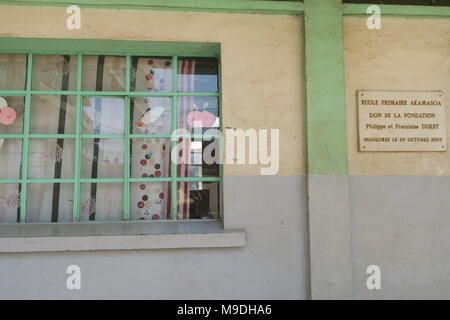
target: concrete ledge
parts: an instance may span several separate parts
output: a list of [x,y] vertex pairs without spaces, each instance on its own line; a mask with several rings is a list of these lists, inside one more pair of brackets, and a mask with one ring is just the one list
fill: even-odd
[[224,231],[223,220],[194,219],[196,220],[168,220],[154,221],[150,220],[138,221],[125,221],[105,222],[99,221],[60,223],[22,223],[0,224],[0,238],[65,237],[92,236],[107,236],[130,235],[153,235],[176,234],[190,234],[219,233]]
[[170,234],[148,235],[95,236],[63,237],[0,238],[0,253],[36,252],[71,251],[115,250],[132,250],[155,249],[190,248],[212,248],[241,247],[245,245],[246,241],[245,231],[240,230],[234,231],[226,231],[218,233],[188,234]]

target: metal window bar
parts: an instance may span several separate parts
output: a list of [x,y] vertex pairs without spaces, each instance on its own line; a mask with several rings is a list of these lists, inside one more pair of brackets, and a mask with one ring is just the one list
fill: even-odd
[[[172,153],[177,143],[177,140],[171,139],[171,148],[170,157],[172,157],[170,162],[171,166],[170,170],[172,179],[170,187],[171,192],[171,206],[172,220],[177,220],[178,204],[177,181],[172,178],[177,177],[177,165],[172,159],[176,157]],[[172,56],[172,69],[173,73],[172,80],[173,80],[172,87],[172,91],[175,93],[172,97],[172,117],[171,132],[173,132],[177,129],[178,125],[178,100],[177,96],[178,90],[178,56]]]
[[[125,140],[124,145],[124,171],[123,194],[123,220],[127,222],[130,218],[130,188],[131,186],[129,182],[130,172],[130,160],[131,156],[130,149],[130,142],[131,142],[129,137],[130,133],[130,96],[128,95],[125,98],[124,136]],[[131,59],[130,55],[126,55],[126,92],[128,93],[132,90],[130,88],[131,78]]]
[[24,136],[22,144],[23,146],[22,156],[21,177],[22,181],[21,183],[20,206],[20,223],[25,223],[26,219],[26,209],[27,189],[28,169],[29,139],[29,135],[31,107],[31,95],[32,81],[33,60],[33,56],[30,52],[27,57],[27,68],[26,75],[27,93],[25,97],[23,132]]
[[[80,185],[81,167],[81,144],[82,122],[83,115],[82,114],[82,96],[77,94],[76,107],[76,138],[75,147],[74,178],[75,176],[73,203],[73,222],[77,222],[80,221],[80,191],[81,183]],[[82,65],[83,57],[80,53],[77,57],[77,81],[76,86],[77,90],[81,90],[82,85],[81,81],[82,77]]]

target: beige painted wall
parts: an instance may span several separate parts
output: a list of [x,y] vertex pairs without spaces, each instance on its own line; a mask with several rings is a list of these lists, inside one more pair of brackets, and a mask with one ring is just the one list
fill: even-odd
[[[98,9],[82,9],[82,30],[71,31],[65,27],[67,15],[64,8],[50,7],[31,7],[1,6],[0,15],[0,37],[82,38],[90,38],[124,40],[220,42],[222,50],[222,64],[223,122],[224,128],[280,128],[280,164],[279,175],[304,175],[303,118],[303,104],[301,76],[301,27],[300,18],[291,16],[271,15],[179,12],[145,11]],[[225,165],[224,175],[259,175],[259,165]]]
[[382,30],[369,30],[366,26],[366,18],[348,17],[344,20],[345,44],[345,62],[348,142],[349,174],[356,175],[421,175],[425,176],[444,175],[450,175],[450,151],[442,152],[411,152],[407,153],[369,152],[358,152],[357,101],[356,94],[357,90],[394,90],[417,91],[443,91],[445,99],[447,140],[450,136],[450,19],[428,19],[382,18]]

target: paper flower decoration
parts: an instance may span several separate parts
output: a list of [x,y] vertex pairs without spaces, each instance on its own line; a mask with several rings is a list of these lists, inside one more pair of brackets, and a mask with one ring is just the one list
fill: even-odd
[[193,104],[193,108],[194,110],[189,112],[187,116],[187,125],[192,128],[193,127],[209,127],[213,126],[216,120],[216,116],[212,113],[205,110],[209,104],[205,102],[203,106],[203,111],[198,111],[198,106],[195,104]]
[[15,110],[7,106],[7,102],[4,98],[0,97],[0,124],[7,125],[8,125],[12,124],[15,120],[17,115]]

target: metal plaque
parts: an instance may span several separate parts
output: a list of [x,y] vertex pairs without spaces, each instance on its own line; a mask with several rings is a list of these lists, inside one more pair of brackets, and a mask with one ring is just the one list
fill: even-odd
[[444,96],[442,92],[389,91],[357,91],[358,103],[359,139],[359,151],[386,151],[390,152],[425,151],[446,151],[447,147],[445,122]]

